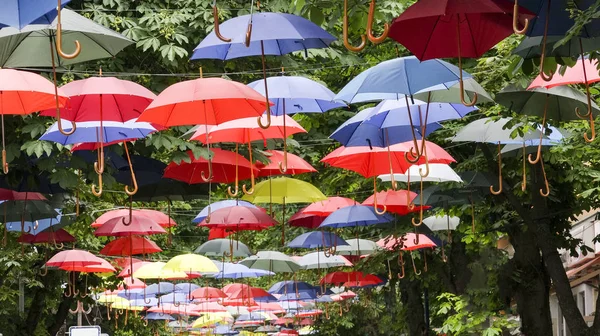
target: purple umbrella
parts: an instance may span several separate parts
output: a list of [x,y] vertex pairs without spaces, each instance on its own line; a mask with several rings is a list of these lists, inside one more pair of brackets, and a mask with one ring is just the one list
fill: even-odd
[[225,200],[223,201],[215,202],[204,208],[202,210],[192,221],[194,223],[200,223],[213,211],[228,207],[237,206],[250,207],[257,208],[255,205],[249,202],[241,200]]
[[311,231],[303,234],[297,237],[289,243],[288,242],[287,247],[294,248],[310,248],[331,247],[341,245],[349,245],[345,240],[333,233],[329,232],[315,231]]

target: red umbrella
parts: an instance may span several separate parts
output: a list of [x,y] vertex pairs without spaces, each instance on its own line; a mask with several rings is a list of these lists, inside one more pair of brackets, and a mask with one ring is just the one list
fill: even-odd
[[337,271],[326,274],[320,281],[320,284],[342,284],[346,282],[364,277],[364,273],[356,271],[349,272]]
[[302,211],[306,208],[303,208],[296,213],[292,216],[290,218],[288,222],[291,226],[302,227],[313,229],[319,227],[326,217],[311,214],[307,214]]
[[209,231],[208,241],[209,240],[218,239],[227,237],[234,233],[234,231],[230,231],[223,229],[215,228],[211,228]]
[[247,286],[249,287],[239,289],[230,293],[228,293],[228,298],[231,299],[242,299],[253,298],[268,297],[272,295],[265,290],[261,288]]
[[126,225],[127,216],[113,218],[107,221],[93,233],[97,236],[121,236],[162,234],[167,233],[160,225],[147,217],[137,216],[132,216],[129,218],[130,222]]
[[[145,217],[157,223],[164,228],[168,228],[177,225],[174,219],[165,214],[161,212],[156,210],[144,209],[135,209],[131,211],[133,215],[138,216]],[[120,209],[118,210],[112,210],[103,214],[94,221],[91,225],[93,228],[97,228],[103,225],[107,221],[116,217],[122,217],[129,216],[129,209]]]
[[424,206],[419,206],[417,207],[412,204],[414,200],[418,195],[416,193],[406,190],[389,190],[378,192],[375,198],[374,194],[361,203],[364,205],[373,206],[376,198],[379,205],[384,205],[387,207],[387,211],[400,215],[404,215],[418,211],[423,208],[427,209],[430,207]]
[[111,273],[116,272],[116,270],[108,261],[104,260],[99,264],[95,265],[88,265],[83,267],[79,270],[80,272],[89,273]]
[[126,264],[120,267],[123,267],[122,271],[118,274],[118,277],[121,277],[126,278],[131,276],[131,274],[135,273],[139,268],[143,266],[151,263],[152,262],[140,261],[138,259],[132,258],[133,263],[131,266],[130,259],[128,258],[122,258],[122,259]]
[[42,194],[35,192],[19,192],[7,189],[0,188],[0,200],[4,201],[8,200],[15,201],[19,201],[23,200],[28,201],[35,200],[46,201],[47,199]]
[[[286,174],[294,175],[299,174],[316,172],[318,171],[303,159],[296,155],[289,153],[276,150],[270,150],[266,152],[271,155],[268,158],[270,162],[266,165],[260,162],[256,162],[256,166],[259,170],[258,176],[262,177]],[[287,168],[284,174],[279,168],[279,163],[283,162],[283,161],[287,155]]]
[[121,268],[125,268],[130,266],[130,261],[132,261],[135,263],[142,262],[142,260],[136,258],[132,258],[132,260],[129,259],[131,258],[117,258],[113,260],[116,265]]
[[[292,329],[284,329],[275,334],[275,336],[292,335],[298,335],[300,334],[296,331]],[[300,316],[300,312],[295,316],[302,317],[304,316]]]
[[338,210],[344,207],[356,205],[356,201],[349,198],[336,196],[332,197],[328,197],[327,200],[315,202],[306,207],[301,211],[306,214],[316,215],[325,217]]
[[48,231],[39,233],[35,235],[28,234],[24,234],[19,237],[17,242],[34,244],[47,243],[64,243],[75,242],[75,238],[63,229],[60,229],[56,231]]
[[123,278],[123,282],[122,284],[118,286],[118,290],[131,289],[142,289],[147,287],[146,282],[142,281],[139,279],[128,276]]
[[91,253],[83,250],[72,249],[74,250],[68,250],[62,251],[58,253],[44,264],[48,267],[57,267],[61,269],[69,271],[78,268],[90,265],[97,265],[102,263],[103,259],[97,257]]
[[272,322],[273,325],[288,325],[293,324],[294,320],[291,318],[279,318]]
[[222,304],[225,306],[238,307],[245,307],[254,306],[257,304],[256,303],[253,299],[249,298],[241,299],[232,299],[226,298],[222,300]]
[[226,298],[227,296],[228,295],[221,290],[217,288],[209,287],[201,287],[191,292],[190,297],[190,299],[217,299]]
[[309,326],[314,325],[314,321],[312,319],[308,318],[303,318],[298,324],[298,325],[303,326]]
[[154,242],[146,238],[138,236],[130,236],[128,237],[124,237],[111,241],[100,250],[100,254],[111,256],[126,256],[157,253],[163,250]]
[[241,206],[234,206],[230,207],[222,208],[213,212],[210,217],[210,222],[207,223],[206,218],[196,226],[200,227],[217,228],[234,231],[247,230],[262,230],[277,224],[275,220],[263,211],[261,209]]
[[[298,312],[295,316],[300,318],[311,317],[315,317],[319,315],[323,314],[323,311],[319,309],[313,309],[315,310],[301,311],[303,310],[298,311]],[[294,333],[284,333],[284,335],[298,335],[298,333],[296,332]]]
[[64,106],[68,99],[61,89],[56,89],[52,83],[42,76],[29,72],[0,68],[0,95],[0,109],[2,144],[2,169],[8,174],[8,165],[6,161],[6,156],[4,130],[4,114],[21,115],[31,114],[38,111],[55,107],[57,108]]
[[351,287],[362,287],[377,286],[385,284],[385,281],[383,280],[379,277],[375,275],[371,274],[362,274],[362,272],[360,277],[354,278],[347,282],[343,283],[343,286],[348,288]]
[[243,289],[249,287],[248,285],[240,283],[232,283],[223,287],[222,290],[224,293],[229,294],[241,289]]
[[235,181],[236,173],[236,160],[238,163],[237,175],[239,180],[247,179],[251,177],[251,165],[249,161],[241,155],[228,151],[217,148],[211,149],[213,155],[210,161],[203,158],[196,159],[190,150],[188,153],[191,159],[191,163],[182,162],[178,164],[174,162],[170,163],[165,170],[163,177],[185,182],[189,184],[206,183],[205,171],[209,169],[209,175],[212,174],[212,182],[225,183],[229,183]]
[[257,306],[247,308],[249,309],[247,310],[251,312],[257,310],[270,312],[274,314],[281,314],[286,313],[286,310],[279,304],[275,302],[256,302]]
[[[473,106],[477,100],[476,94],[470,104],[465,103],[462,76],[462,57],[469,57],[478,58],[501,41],[513,33],[513,9],[510,2],[503,0],[483,0],[475,1],[453,0],[421,0],[408,7],[393,23],[390,28],[389,36],[404,46],[416,56],[421,61],[437,58],[458,57],[460,72],[460,85],[461,99],[464,105]],[[533,18],[534,14],[523,8],[519,8],[519,17],[522,21]]]

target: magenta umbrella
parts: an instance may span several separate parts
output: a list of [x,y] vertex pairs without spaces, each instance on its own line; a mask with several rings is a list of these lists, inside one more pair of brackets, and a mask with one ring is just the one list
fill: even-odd
[[251,230],[261,230],[276,225],[275,220],[262,210],[258,208],[254,208],[242,206],[233,206],[231,207],[222,208],[213,212],[200,223],[198,225],[199,227],[203,227],[224,229],[232,231]]

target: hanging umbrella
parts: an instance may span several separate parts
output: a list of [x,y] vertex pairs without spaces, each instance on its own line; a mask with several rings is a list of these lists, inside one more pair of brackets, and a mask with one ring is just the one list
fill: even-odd
[[[167,178],[162,178],[158,181],[158,182],[146,185],[140,185],[137,194],[131,197],[134,201],[151,202],[159,202],[163,201],[169,204],[174,201],[189,201],[205,197],[208,192],[213,187],[206,184],[202,184],[190,185],[186,183]],[[162,177],[164,169],[159,172]]]
[[310,229],[314,229],[318,227],[326,217],[310,214],[303,213],[303,208],[298,211],[298,212],[291,216],[288,222],[291,226],[300,227],[304,227]]
[[149,313],[143,318],[146,320],[161,320],[174,321],[175,319],[174,317],[168,314],[154,313]]
[[19,237],[18,242],[32,244],[51,243],[55,244],[60,243],[64,243],[75,242],[75,238],[70,234],[66,231],[62,229],[59,229],[56,231],[41,232],[35,235],[29,234],[24,234]]
[[165,170],[163,177],[185,182],[189,184],[206,183],[205,176],[205,171],[208,169],[212,175],[211,182],[224,183],[228,183],[233,182],[236,176],[241,180],[249,179],[254,169],[249,161],[241,155],[228,151],[217,148],[213,148],[210,160],[201,157],[196,159],[191,151],[187,152],[192,162],[188,163],[183,161],[178,164],[174,162],[170,163]]
[[376,243],[370,240],[362,239],[346,239],[347,245],[338,246],[336,252],[337,254],[347,256],[358,256],[367,255],[375,253],[378,249]]
[[[390,37],[404,46],[416,56],[419,60],[423,61],[447,57],[458,57],[459,70],[462,70],[462,57],[468,57],[478,58],[502,40],[512,34],[512,17],[509,2],[489,0],[484,0],[473,3],[468,3],[457,0],[448,0],[440,3],[435,0],[426,0],[417,2],[406,9],[399,17],[395,19],[390,29]],[[459,72],[460,76],[459,81],[461,93],[461,100],[465,106],[473,106],[477,101],[477,96],[468,104],[464,98],[462,72]],[[522,20],[531,18],[535,15],[523,8],[516,19]]]
[[95,265],[90,265],[84,266],[81,270],[81,272],[86,273],[112,273],[116,272],[116,269],[107,261],[102,259],[102,263]]
[[287,156],[287,168],[285,174],[295,175],[299,174],[317,172],[317,170],[313,167],[310,164],[300,157],[291,153],[284,154],[284,152],[276,150],[269,150],[265,152],[269,161],[266,165],[258,161],[254,164],[259,170],[258,177],[269,177],[282,174],[278,164],[283,161],[286,154]]
[[[267,97],[270,89],[270,98],[276,103],[270,113],[276,116],[283,115],[301,113],[321,113],[330,109],[344,106],[344,104],[333,102],[334,94],[324,86],[307,78],[301,77],[291,77],[283,76],[284,70],[282,67],[282,76],[266,78],[263,83],[256,81],[248,85]],[[287,145],[287,139],[288,133],[285,126],[286,118],[283,118],[283,160],[278,163],[281,173],[285,174],[288,166]]]
[[[579,91],[565,86],[560,86],[549,89],[537,88],[530,90],[523,90],[512,85],[510,85],[497,94],[496,98],[499,104],[509,107],[513,111],[521,114],[542,116],[542,121],[541,126],[545,129],[547,120],[558,122],[573,120],[577,120],[579,117],[577,111],[582,111],[587,108],[586,100],[586,96]],[[541,151],[543,136],[546,131],[540,131],[538,150],[536,157],[529,156],[528,161],[532,164],[540,163],[542,167],[544,179],[546,186],[546,191],[540,189],[540,193],[544,196],[548,196],[550,190],[541,158]],[[595,138],[594,115],[600,114],[600,109],[595,103],[591,103],[591,108],[589,115],[590,119],[591,137],[584,135],[586,141],[591,141]]]
[[[425,208],[423,206],[415,207],[413,203],[417,197],[416,193],[405,190],[388,190],[379,192],[375,195],[372,195],[361,204],[373,207],[377,204],[385,207],[387,211],[401,215],[405,215],[414,212],[421,211]],[[388,217],[386,222],[390,222],[392,219]]]
[[[412,96],[416,99],[433,102],[438,102],[456,104],[462,104],[460,90],[460,85],[459,81],[454,81],[433,86],[420,91]],[[494,101],[489,93],[478,83],[472,78],[464,78],[463,81],[464,99],[470,104],[476,96],[479,103],[494,103]]]
[[[157,223],[163,228],[167,228],[178,225],[177,224],[174,219],[167,215],[159,211],[150,209],[136,209],[132,210],[132,215],[138,216],[145,217]],[[129,216],[129,210],[125,209],[119,209],[117,210],[112,210],[105,213],[96,219],[90,226],[94,228],[100,227],[104,224],[109,220],[118,217]]]
[[[114,144],[126,141],[132,141],[143,138],[152,133],[157,131],[151,124],[147,123],[139,122],[135,118],[125,122],[113,121],[93,121],[77,122],[76,127],[74,132],[67,135],[62,134],[59,130],[58,122],[55,122],[38,140],[50,141],[58,143],[62,145],[71,145],[85,143],[96,143],[100,137],[102,142],[107,143]],[[62,124],[65,124],[64,129],[73,130],[73,123],[62,118]],[[79,146],[78,150],[87,150]]]
[[198,214],[192,221],[194,223],[198,223],[203,221],[212,211],[227,207],[238,206],[252,207],[257,208],[254,204],[246,201],[235,199],[237,200],[225,200],[212,203],[201,210]]
[[55,89],[51,82],[39,75],[30,72],[7,69],[0,69],[0,77],[3,79],[0,85],[0,115],[2,123],[2,161],[4,173],[8,173],[8,165],[6,161],[6,155],[4,135],[4,114],[25,115],[45,109],[52,108],[56,104],[60,106],[64,106],[68,98],[62,90],[56,91],[56,102],[55,99]]
[[[138,268],[138,270],[133,272],[132,276],[136,278],[143,279],[187,279],[188,275],[182,271],[175,271],[167,270],[163,269],[166,263],[162,262],[153,262],[142,266]],[[174,284],[171,290],[171,292],[174,288]]]
[[435,231],[452,230],[456,230],[456,229],[460,222],[460,218],[455,216],[443,215],[445,216],[433,216],[425,218],[423,222],[430,230]]
[[119,236],[142,235],[164,234],[167,233],[158,223],[146,217],[136,215],[129,218],[129,222],[127,225],[127,216],[115,217],[107,221],[94,232],[94,235],[99,236]]
[[202,222],[197,225],[200,227],[217,228],[234,231],[247,230],[262,230],[272,226],[276,225],[275,220],[266,213],[260,209],[252,207],[236,206],[231,206],[233,207],[222,208],[213,212],[210,216],[210,221],[208,221],[206,217]]
[[333,197],[329,197],[325,200],[315,202],[302,209],[302,213],[321,216],[325,217],[340,209],[354,205],[356,205],[356,201],[349,198],[335,196]]
[[[49,0],[33,2],[24,0],[6,0],[0,7],[0,27],[14,27],[20,29],[32,23],[50,23],[57,15],[57,8],[55,0]],[[69,0],[59,1],[59,7],[62,8],[71,1]]]
[[[320,228],[338,228],[360,226],[366,226],[387,223],[393,221],[393,217],[385,214],[381,215],[377,213],[373,207],[361,205],[354,205],[342,208],[333,212],[321,223]],[[386,205],[382,202],[381,204]],[[414,197],[416,197],[415,193]]]
[[292,248],[305,248],[309,249],[318,248],[326,248],[335,247],[339,245],[348,245],[345,240],[335,234],[330,232],[316,231],[307,232],[295,238],[285,246]]
[[47,201],[46,197],[40,193],[36,192],[20,192],[8,189],[0,188],[0,200],[5,201],[24,201],[28,200]]
[[600,49],[600,37],[590,38],[586,38],[582,37],[569,39],[566,43],[556,47],[557,43],[566,37],[563,35],[558,35],[556,36],[547,36],[544,45],[544,36],[525,37],[517,47],[511,52],[527,60],[541,57],[542,48],[545,52],[545,57],[568,57],[577,56],[582,53],[588,53]]
[[[255,123],[253,118],[244,118],[234,120],[203,130],[200,126],[196,131],[190,140],[197,140],[208,139],[205,141],[218,142],[232,142],[236,143],[236,154],[238,151],[239,144],[247,144],[251,162],[253,161],[251,143],[253,141],[271,139],[284,139],[284,143],[288,134],[291,135],[298,133],[307,133],[296,121],[286,115],[284,116],[277,116],[272,119],[271,126],[266,129],[261,128],[257,123]],[[243,190],[245,194],[251,194],[254,189],[254,177],[253,170],[251,170],[251,187],[247,191],[244,185]],[[238,181],[236,178],[235,193],[228,189],[228,192],[231,197],[235,197],[238,192]]]
[[178,272],[198,272],[205,273],[218,272],[219,270],[211,260],[203,256],[195,254],[183,254],[172,258],[165,264],[163,270],[167,271]]
[[[164,170],[167,165],[161,161],[140,155],[131,155],[131,160],[133,169],[136,173],[137,180],[139,187],[160,183]],[[128,185],[132,185],[133,183],[131,176],[129,167],[127,166],[118,170],[114,176],[117,182]],[[97,150],[97,148],[90,148],[90,150]],[[72,147],[72,149],[76,147]]]
[[354,266],[349,260],[342,256],[336,255],[327,254],[324,252],[313,252],[303,256],[298,260],[298,264],[304,269],[323,269],[337,267],[349,267]]
[[247,257],[253,254],[248,247],[244,244],[238,241],[232,241],[231,243],[229,239],[215,239],[206,242],[199,246],[194,252],[195,253],[203,255],[210,257],[221,257],[225,254],[229,254],[231,245],[233,245],[233,250],[232,257]]
[[191,328],[204,328],[214,326],[221,323],[225,323],[226,319],[227,318],[221,317],[214,317],[209,315],[207,316],[202,316],[197,319],[192,323]]
[[100,254],[112,256],[127,256],[162,252],[162,249],[154,242],[146,238],[137,236],[130,236],[128,237],[123,237],[112,241],[107,244],[100,250]]
[[220,299],[225,298],[228,296],[223,291],[217,288],[209,287],[203,287],[196,289],[190,294],[190,298],[193,299],[201,299],[205,300],[212,299]]
[[[393,176],[395,181],[403,182],[418,181],[421,177],[424,182],[462,182],[462,180],[458,174],[447,164],[442,164],[434,163],[429,165],[429,175],[422,178],[418,171],[423,171],[427,167],[424,165],[413,165],[403,174],[394,174]],[[384,182],[390,182],[393,177],[389,174],[384,174],[377,177]]]
[[432,248],[437,246],[430,238],[423,234],[418,234],[419,238],[417,240],[417,234],[411,233],[407,233],[397,238],[392,237],[388,237],[381,239],[377,241],[377,245],[382,248],[388,250],[394,250],[398,248],[408,251],[414,250],[422,248]]
[[[337,39],[312,22],[301,17],[290,14],[280,13],[253,13],[254,8],[251,3],[251,14],[237,17],[224,22],[220,27],[222,33],[229,36],[231,40],[226,42],[219,38],[215,32],[208,35],[194,50],[191,59],[214,59],[227,60],[241,57],[261,55],[262,59],[264,85],[266,101],[269,102],[268,86],[266,71],[265,55],[284,55],[292,52],[317,48],[326,48]],[[271,123],[271,110],[267,108],[267,125],[258,122],[266,129]]]
[[[15,221],[21,228],[25,225],[32,226],[36,230],[40,229],[45,229],[49,227],[60,223],[59,214],[54,208],[44,201],[21,201],[18,200],[14,201],[1,201],[2,207],[7,210],[4,216],[5,221],[10,227]],[[40,223],[40,221],[46,219],[50,221],[44,221]],[[45,225],[40,227],[41,224]]]
[[[119,266],[123,268],[122,271],[116,276],[125,278],[130,279],[132,274],[141,267],[145,265],[149,264],[152,262],[141,261],[137,259],[133,258],[132,259],[131,261],[130,260],[129,258],[122,258],[122,262]],[[133,261],[133,265],[129,264],[131,263],[132,260]]]
[[241,261],[239,263],[250,268],[266,270],[277,273],[294,273],[302,267],[288,256],[280,252],[272,251],[259,251],[256,255],[248,257]]
[[258,278],[258,277],[274,275],[274,272],[267,271],[260,269],[253,269],[241,264],[226,263],[222,263],[216,266],[219,268],[219,272],[212,275],[211,276],[217,279],[229,279],[252,278]]

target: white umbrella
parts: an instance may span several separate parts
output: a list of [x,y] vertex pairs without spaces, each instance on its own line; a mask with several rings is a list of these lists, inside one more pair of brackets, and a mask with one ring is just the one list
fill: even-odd
[[[423,177],[423,182],[462,182],[462,180],[458,174],[447,164],[429,164],[429,174],[427,177]],[[406,182],[410,181],[415,182],[420,181],[421,177],[419,170],[425,171],[427,165],[423,164],[424,165],[413,165],[403,174],[394,174],[395,181]],[[378,176],[382,181],[387,182],[391,181],[391,173]]]
[[431,216],[423,220],[423,223],[433,231],[440,231],[449,229],[454,231],[460,222],[460,218],[455,216],[443,215],[445,216]]
[[375,242],[370,240],[362,239],[346,239],[347,245],[339,245],[336,249],[336,253],[340,255],[367,255],[371,254],[375,252],[379,249]]
[[335,267],[348,266],[354,266],[351,262],[344,257],[339,255],[330,255],[327,257],[324,252],[313,252],[303,256],[298,260],[298,264],[304,269],[322,269]]

